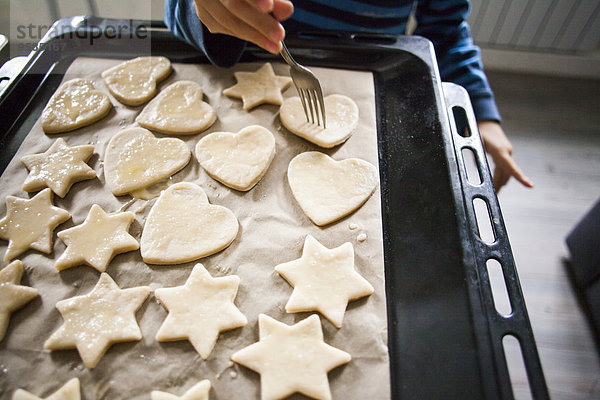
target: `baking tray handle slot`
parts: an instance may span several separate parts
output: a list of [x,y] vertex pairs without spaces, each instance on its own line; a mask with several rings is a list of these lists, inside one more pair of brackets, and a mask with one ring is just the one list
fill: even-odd
[[[452,134],[452,140],[463,193],[463,198],[468,227],[468,234],[474,250],[478,282],[479,296],[487,321],[489,335],[493,351],[495,369],[501,383],[499,397],[505,399],[514,399],[503,342],[505,337],[513,336],[519,341],[522,357],[527,374],[532,398],[537,399],[549,399],[549,395],[520,285],[512,252],[494,188],[491,174],[477,127],[473,110],[466,90],[460,86],[452,83],[442,83]],[[495,260],[501,267],[501,274],[494,279],[503,279],[511,311],[506,315],[498,311],[497,306],[501,300],[499,296],[495,300],[487,265],[490,260]],[[482,239],[477,217],[488,219],[494,237]],[[469,179],[468,168],[476,169],[479,180]],[[477,201],[482,201],[486,206],[485,212],[477,212],[475,205]],[[472,159],[465,158],[465,153],[473,155]]]
[[25,66],[26,60],[27,62],[27,57],[22,56],[18,57],[15,57],[7,61],[0,68],[0,98],[2,94],[8,87],[11,83],[11,81],[21,73]]

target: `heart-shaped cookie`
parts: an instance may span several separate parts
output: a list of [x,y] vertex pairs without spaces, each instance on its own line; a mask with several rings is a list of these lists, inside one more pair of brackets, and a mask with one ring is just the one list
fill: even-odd
[[142,127],[166,134],[187,135],[198,133],[203,131],[212,125],[216,119],[216,115],[211,106],[207,103],[203,101],[203,91],[197,83],[190,81],[179,81],[170,85],[163,90],[146,106],[138,116],[136,120]]
[[162,193],[150,211],[144,226],[140,243],[142,259],[146,262],[152,264],[175,264],[187,262],[211,255],[227,247],[236,238],[239,227],[237,219],[231,211],[224,207],[210,204],[204,191],[198,186],[192,183],[182,182],[171,186]]
[[210,176],[227,186],[240,191],[248,191],[259,181],[266,172],[275,155],[276,149],[274,135],[267,129],[256,124],[245,128],[236,133],[222,132],[212,133],[202,138],[196,146],[196,155],[201,165]]
[[172,175],[187,165],[191,157],[191,153],[187,146],[182,140],[174,138],[166,138],[158,139],[149,131],[143,128],[128,128],[114,135],[108,144],[104,158],[104,172],[106,183],[115,196],[124,195],[145,188]]
[[334,94],[324,98],[324,102],[326,114],[326,123],[325,128],[316,124],[308,122],[299,97],[294,97],[286,99],[280,110],[280,118],[283,125],[291,132],[323,148],[331,148],[344,142],[350,137],[358,122],[359,114],[358,107],[352,99],[346,96]]
[[143,104],[152,98],[156,93],[156,85],[170,74],[171,70],[171,63],[166,57],[158,56],[140,57],[126,61],[107,70],[102,73],[102,77],[111,93],[117,100],[126,105],[135,106]]
[[329,224],[353,212],[362,206],[374,191],[378,183],[378,172],[375,166],[363,160],[354,158],[337,161],[320,152],[304,152],[293,158],[288,167],[288,180],[293,194],[302,209],[312,222],[320,226]]
[[95,89],[91,81],[84,79],[73,79],[62,84],[51,98],[42,113],[42,128],[44,132],[49,134],[67,132],[89,125],[104,117],[108,114],[112,107],[110,100],[108,95]]

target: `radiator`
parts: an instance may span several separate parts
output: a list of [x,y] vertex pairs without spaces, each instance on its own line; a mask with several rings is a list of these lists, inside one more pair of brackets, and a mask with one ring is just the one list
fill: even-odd
[[472,0],[472,7],[469,19],[474,40],[478,45],[485,47],[555,53],[587,54],[598,51],[600,47],[600,0]]

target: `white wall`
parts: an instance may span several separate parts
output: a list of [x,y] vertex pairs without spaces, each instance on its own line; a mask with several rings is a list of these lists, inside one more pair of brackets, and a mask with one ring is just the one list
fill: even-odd
[[597,51],[600,47],[600,2],[596,0],[521,0],[517,1],[509,0],[472,0],[472,10],[469,21],[474,39],[479,43],[487,46],[534,51],[582,54]]
[[487,70],[495,70],[538,73],[551,75],[592,78],[600,79],[600,0],[472,0],[472,10],[469,20],[474,40],[482,49],[484,63]]

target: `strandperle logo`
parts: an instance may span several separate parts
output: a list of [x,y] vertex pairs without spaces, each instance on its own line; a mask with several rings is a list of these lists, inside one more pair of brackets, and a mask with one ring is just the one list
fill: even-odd
[[[92,24],[89,24],[88,20],[84,20],[75,26],[71,25],[59,25],[53,29],[56,36],[61,36],[71,39],[75,38],[80,39],[87,39],[89,44],[93,45],[95,41],[101,38],[112,39],[119,39],[130,38],[145,39],[149,36],[146,27],[138,25],[134,27],[133,20],[129,20],[125,23],[114,25],[109,24],[100,26]],[[37,25],[32,23],[27,25],[18,25],[15,27],[16,33],[14,37],[17,39],[19,50],[37,50],[39,42],[52,27],[51,25]]]

